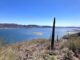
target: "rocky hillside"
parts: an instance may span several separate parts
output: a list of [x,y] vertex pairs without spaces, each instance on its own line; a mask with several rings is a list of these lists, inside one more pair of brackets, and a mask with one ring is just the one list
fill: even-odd
[[80,60],[78,58],[74,56],[74,52],[71,51],[73,50],[69,50],[69,48],[64,44],[67,44],[68,41],[67,40],[63,40],[63,39],[57,42],[55,42],[55,46],[53,47],[56,49],[52,50],[54,51],[50,50],[50,40],[40,39],[35,39],[37,40],[25,41],[27,42],[18,43],[11,45],[7,45],[1,48],[0,49],[0,60],[67,60],[65,59],[70,60]]
[[18,43],[11,45],[6,46],[1,48],[0,51],[0,60],[34,60],[41,59],[42,60],[42,58],[39,58],[43,55],[44,55],[45,52],[46,54],[46,50],[47,50],[49,45],[49,41],[47,40],[41,39],[37,39],[39,40],[34,40],[21,43]]
[[2,24],[0,22],[0,28],[30,28],[34,27],[39,28],[51,28],[51,26],[46,26],[34,25],[25,25],[13,24],[6,23]]

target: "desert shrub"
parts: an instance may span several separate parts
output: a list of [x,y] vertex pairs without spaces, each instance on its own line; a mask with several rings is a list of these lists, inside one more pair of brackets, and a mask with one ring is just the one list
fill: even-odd
[[73,60],[72,57],[71,53],[72,54],[70,51],[67,51],[63,58],[63,60]]
[[47,54],[42,56],[43,58],[43,60],[56,60],[54,55],[49,55]]
[[69,49],[70,49],[74,52],[76,57],[79,56],[76,54],[80,54],[80,37],[78,36],[73,36],[75,37],[70,37],[68,41],[69,46],[68,44]]
[[70,37],[69,44],[69,48],[72,49],[80,49],[80,37],[75,38],[77,37],[72,37],[71,39]]

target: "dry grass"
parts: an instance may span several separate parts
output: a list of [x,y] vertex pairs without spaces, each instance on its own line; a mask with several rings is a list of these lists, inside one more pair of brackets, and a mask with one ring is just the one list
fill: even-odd
[[69,40],[69,48],[72,49],[76,49],[74,50],[79,49],[80,49],[80,37],[71,37]]
[[[36,39],[36,40],[26,41],[21,43],[16,43],[16,44],[8,45],[1,48],[0,48],[0,60],[20,60],[21,59],[21,60],[24,59],[26,55],[25,54],[33,55],[33,59],[32,60],[34,59],[35,60],[35,57],[36,59],[41,59],[41,57],[38,57],[38,56],[41,56],[41,54],[43,54],[43,51],[45,53],[46,50],[49,47],[49,40],[46,40],[46,39]],[[35,53],[39,54],[39,55],[35,55]],[[53,57],[50,57],[51,59],[50,60],[53,59]],[[34,53],[34,56],[33,53]],[[43,48],[45,48],[43,49]],[[26,58],[26,59],[28,59]],[[38,51],[39,50],[39,51]],[[25,56],[24,55],[25,55]],[[49,56],[48,56],[49,57]],[[42,59],[43,59],[43,58]]]
[[80,33],[76,34],[74,34],[69,36],[67,42],[66,46],[71,50],[74,52],[74,56],[78,58],[80,58]]

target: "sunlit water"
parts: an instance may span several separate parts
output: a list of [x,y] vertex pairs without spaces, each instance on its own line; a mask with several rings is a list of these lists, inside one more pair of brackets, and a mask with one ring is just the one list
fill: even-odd
[[[52,33],[52,28],[15,28],[13,29],[0,29],[0,38],[4,40],[5,42],[9,44],[12,43],[24,41],[29,40],[40,38],[50,39],[49,38],[51,37]],[[59,36],[60,39],[67,31],[73,30],[72,29],[72,28],[56,28],[56,30],[55,34]]]

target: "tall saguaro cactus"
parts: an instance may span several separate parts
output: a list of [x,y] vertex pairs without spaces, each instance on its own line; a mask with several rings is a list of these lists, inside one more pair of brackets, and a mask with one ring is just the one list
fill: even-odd
[[54,44],[55,36],[55,16],[54,18],[52,31],[52,35],[51,46],[51,50],[55,49],[54,48]]

